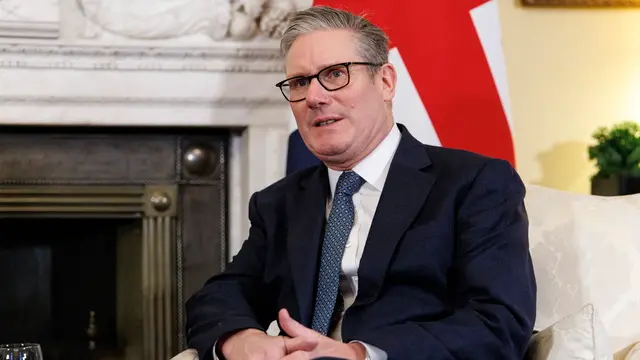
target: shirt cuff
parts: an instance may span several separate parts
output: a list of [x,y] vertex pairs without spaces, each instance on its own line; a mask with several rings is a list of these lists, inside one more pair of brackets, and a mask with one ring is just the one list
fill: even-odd
[[353,342],[359,343],[363,345],[366,351],[366,360],[387,360],[388,356],[386,352],[374,346],[360,341],[355,340],[350,342],[355,343]]
[[[212,351],[212,356],[214,360],[221,360],[221,357],[218,356],[217,349],[217,340],[214,344]],[[195,359],[193,360],[197,360],[199,359]]]

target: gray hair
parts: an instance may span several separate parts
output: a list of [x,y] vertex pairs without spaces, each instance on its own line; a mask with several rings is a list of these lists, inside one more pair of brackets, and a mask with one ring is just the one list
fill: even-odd
[[353,31],[356,36],[358,51],[365,61],[377,64],[383,64],[388,62],[388,57],[389,51],[388,47],[389,41],[387,36],[384,31],[377,26],[373,24],[363,16],[359,16],[346,11],[323,6],[316,6],[294,13],[281,39],[280,48],[282,56],[286,57],[294,41],[300,36],[316,31],[336,29],[345,29]]

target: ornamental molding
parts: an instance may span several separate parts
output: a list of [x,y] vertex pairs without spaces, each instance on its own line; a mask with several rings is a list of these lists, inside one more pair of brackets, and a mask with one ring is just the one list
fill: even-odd
[[55,39],[59,37],[60,33],[60,7],[59,0],[0,0],[0,37],[13,38],[46,39]]
[[29,21],[6,21],[0,21],[0,37],[17,38],[25,38],[54,39],[58,38],[60,34],[59,23],[55,22],[49,22],[41,21],[43,22]]
[[25,104],[47,106],[55,105],[96,106],[112,105],[121,106],[158,106],[165,107],[169,106],[176,107],[214,107],[219,108],[230,107],[232,108],[250,106],[271,107],[282,107],[284,103],[283,99],[278,99],[227,97],[207,98],[149,97],[118,97],[112,96],[90,97],[66,96],[5,95],[4,95],[0,95],[0,101],[4,106]]
[[10,68],[72,70],[129,71],[177,71],[282,73],[283,67],[279,49],[262,45],[237,47],[232,45],[209,47],[160,47],[126,46],[70,45],[36,44],[0,44],[0,68]]

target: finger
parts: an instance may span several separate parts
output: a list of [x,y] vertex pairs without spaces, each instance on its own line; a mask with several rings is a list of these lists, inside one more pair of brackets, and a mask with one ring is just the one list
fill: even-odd
[[302,337],[288,338],[284,337],[284,341],[286,353],[289,354],[293,353],[297,351],[313,351],[318,345],[318,340],[315,338]]
[[314,337],[319,334],[299,323],[291,317],[286,309],[281,309],[279,313],[279,323],[281,328],[291,337]]
[[310,353],[303,351],[296,351],[282,358],[281,360],[311,360],[312,358]]

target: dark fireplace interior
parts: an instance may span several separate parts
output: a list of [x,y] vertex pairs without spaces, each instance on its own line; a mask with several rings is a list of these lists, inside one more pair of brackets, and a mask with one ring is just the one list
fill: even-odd
[[92,323],[97,328],[96,342],[102,352],[118,356],[119,340],[117,328],[116,296],[118,231],[136,220],[92,219],[74,219],[26,218],[22,219],[0,219],[0,228],[3,234],[0,240],[0,284],[3,284],[0,299],[0,314],[3,324],[12,324],[11,327],[0,326],[0,343],[35,342],[42,344],[45,359],[77,359],[89,357],[89,338],[87,331]]
[[230,130],[202,128],[30,127],[1,127],[0,132],[0,325],[0,343],[37,342],[42,345],[44,359],[141,360],[167,359],[184,349],[184,302],[211,276],[223,270],[226,262],[227,152]]

